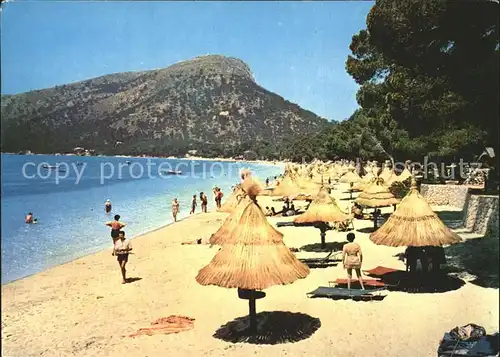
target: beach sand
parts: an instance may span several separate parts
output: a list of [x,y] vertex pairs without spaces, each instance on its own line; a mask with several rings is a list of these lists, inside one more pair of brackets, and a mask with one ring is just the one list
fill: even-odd
[[[140,279],[122,286],[118,264],[109,249],[6,285],[2,286],[2,340],[3,356],[149,356],[249,356],[254,354],[280,356],[356,356],[405,357],[436,356],[437,346],[444,333],[455,327],[472,322],[484,326],[487,332],[498,332],[499,310],[498,305],[499,291],[467,283],[459,289],[442,293],[412,293],[389,291],[383,301],[332,300],[323,298],[310,299],[305,295],[319,286],[328,286],[328,281],[346,277],[341,265],[313,269],[307,278],[286,286],[275,286],[266,290],[267,297],[257,301],[257,311],[281,311],[300,312],[321,320],[321,327],[310,337],[299,342],[273,345],[234,344],[212,337],[217,329],[234,319],[248,314],[248,302],[238,298],[236,289],[200,285],[194,280],[199,270],[210,261],[219,248],[206,245],[181,245],[182,242],[209,237],[221,225],[227,214],[213,212],[194,216],[132,240],[135,254],[129,257],[127,276]],[[393,256],[405,249],[373,245],[366,233],[356,232],[356,241],[361,245],[364,255],[363,270],[381,265],[404,270],[404,264]],[[181,315],[195,318],[194,329],[176,334],[127,337],[141,328],[148,327],[153,320],[171,315]],[[306,245],[319,243],[319,230],[309,227],[283,227],[286,246],[299,248]],[[346,233],[330,231],[326,234],[327,242],[344,242]],[[298,258],[321,257],[327,253],[297,252]],[[261,197],[258,202],[263,206],[273,203],[279,211],[280,203],[271,201],[272,197]],[[370,221],[355,221],[356,230],[373,226]],[[271,223],[292,220],[288,218],[270,218]],[[342,209],[349,204],[345,200],[340,202]],[[332,192],[339,197],[341,189]],[[391,212],[393,208],[386,208],[382,212]]]

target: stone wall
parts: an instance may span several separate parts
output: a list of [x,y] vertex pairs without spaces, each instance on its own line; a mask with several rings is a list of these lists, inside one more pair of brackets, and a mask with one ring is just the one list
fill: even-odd
[[485,235],[498,237],[498,231],[499,197],[497,196],[483,195],[470,195],[466,209],[464,211],[464,226],[472,232]]
[[472,195],[467,187],[458,185],[436,185],[422,184],[420,191],[430,205],[443,205],[455,207],[463,211],[463,226],[472,233],[497,237],[499,233],[499,197],[490,195]]
[[465,186],[461,185],[440,185],[421,184],[420,191],[430,205],[451,206],[464,210],[466,207],[468,196],[469,189]]

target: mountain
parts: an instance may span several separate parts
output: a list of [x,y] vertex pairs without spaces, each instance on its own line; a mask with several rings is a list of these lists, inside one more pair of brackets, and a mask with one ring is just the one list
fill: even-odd
[[140,154],[144,153],[174,155],[194,149],[203,154],[234,155],[249,149],[270,153],[274,152],[289,139],[318,132],[328,125],[327,121],[272,92],[268,91],[257,84],[248,65],[239,59],[211,54],[175,64],[164,69],[136,72],[113,74],[66,85],[14,95],[6,95],[1,97],[2,133],[2,151],[15,152],[29,149],[36,152],[67,152],[78,146],[94,149],[98,152],[109,154],[125,153]]

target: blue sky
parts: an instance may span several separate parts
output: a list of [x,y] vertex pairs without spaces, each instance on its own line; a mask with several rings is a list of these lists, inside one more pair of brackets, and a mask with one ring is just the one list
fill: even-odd
[[176,62],[205,54],[220,54],[240,58],[248,64],[260,85],[328,119],[344,120],[357,108],[355,96],[358,87],[344,69],[352,35],[365,27],[366,17],[373,3],[369,2],[177,2],[92,2],[26,1],[18,0],[3,5],[1,15],[1,94],[12,94],[69,83],[115,72],[143,70],[166,67]]

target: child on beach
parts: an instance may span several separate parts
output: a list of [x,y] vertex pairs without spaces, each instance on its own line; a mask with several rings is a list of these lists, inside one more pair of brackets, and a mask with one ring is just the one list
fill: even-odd
[[177,222],[177,215],[179,211],[179,203],[177,198],[174,198],[173,202],[172,203],[172,213],[174,220],[174,222]]
[[194,214],[195,213],[196,205],[197,207],[196,195],[193,195],[192,199],[191,208],[190,214]]
[[119,233],[122,228],[126,226],[126,224],[119,222],[120,216],[118,214],[114,216],[114,221],[110,221],[104,224],[107,226],[111,227],[111,237],[114,245],[117,239],[118,239]]
[[125,284],[127,282],[126,275],[126,265],[128,261],[128,257],[130,252],[132,248],[130,241],[126,241],[125,235],[125,231],[119,231],[119,239],[115,243],[113,251],[113,255],[117,255],[117,260],[120,266],[122,277],[122,284]]

